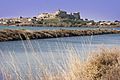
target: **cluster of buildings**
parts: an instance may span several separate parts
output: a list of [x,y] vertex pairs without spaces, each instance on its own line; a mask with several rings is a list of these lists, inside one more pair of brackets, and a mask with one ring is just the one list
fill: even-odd
[[82,21],[85,21],[86,24],[84,25],[91,26],[106,26],[104,27],[109,26],[120,26],[120,21],[116,20],[117,21],[101,21],[95,22],[94,20],[90,20],[86,19]]
[[7,25],[8,24],[10,25],[15,24],[19,24],[17,23],[21,24],[19,23],[24,24],[32,24],[37,21],[40,21],[44,19],[52,19],[56,18],[65,19],[80,19],[80,13],[79,12],[73,13],[68,14],[66,11],[59,10],[54,13],[42,13],[35,17],[30,18],[32,17],[23,18],[25,17],[13,18],[1,18],[0,20],[0,24]]
[[80,19],[80,13],[79,12],[73,13],[68,14],[66,11],[59,10],[54,13],[43,13],[38,15],[37,18],[48,19],[56,18],[67,19]]
[[0,25],[9,25],[24,24],[36,24],[37,21],[41,21],[45,19],[47,20],[48,19],[55,19],[53,18],[57,19],[55,18],[62,19],[69,19],[76,20],[80,20],[85,22],[85,25],[90,26],[94,25],[101,26],[105,26],[116,25],[120,25],[120,21],[117,21],[117,20],[113,22],[109,21],[104,21],[94,22],[94,20],[90,20],[86,19],[84,20],[80,18],[80,13],[79,12],[71,13],[66,13],[68,12],[61,10],[59,10],[53,13],[42,13],[35,17],[31,17],[25,18],[26,17],[12,18],[0,18]]
[[113,21],[115,22],[107,21],[99,21],[98,24],[100,25],[104,25],[102,26],[106,25],[110,26],[111,25],[120,25],[120,21]]
[[0,20],[0,24],[6,25],[9,24],[7,25],[11,25],[14,24],[12,25],[21,23],[26,24],[30,24],[34,22],[34,20],[37,20],[33,18],[26,18],[20,17],[18,18],[1,18]]

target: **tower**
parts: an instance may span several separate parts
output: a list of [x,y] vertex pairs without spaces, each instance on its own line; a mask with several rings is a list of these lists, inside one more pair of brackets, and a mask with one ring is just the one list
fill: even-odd
[[74,18],[76,19],[80,19],[80,12],[75,12],[77,13],[73,13]]

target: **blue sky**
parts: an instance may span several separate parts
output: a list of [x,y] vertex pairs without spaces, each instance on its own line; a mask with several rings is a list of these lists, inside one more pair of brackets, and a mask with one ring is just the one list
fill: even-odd
[[29,17],[38,15],[38,13],[47,12],[53,12],[59,9],[65,10],[69,12],[75,12],[79,11],[81,13],[81,17],[84,18],[86,18],[96,20],[120,20],[120,8],[118,7],[120,7],[119,3],[120,5],[120,0],[0,0],[0,17],[15,17],[24,16]]

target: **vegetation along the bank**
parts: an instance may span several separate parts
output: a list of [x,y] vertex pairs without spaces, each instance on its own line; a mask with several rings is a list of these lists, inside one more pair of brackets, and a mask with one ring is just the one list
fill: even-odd
[[[42,62],[41,61],[41,56],[34,54],[34,59],[35,63],[38,63],[33,67],[37,66],[36,67],[35,69],[38,71],[33,71],[35,70],[31,69],[32,65],[27,65],[28,69],[24,70],[25,69],[21,69],[20,63],[18,59],[16,58],[14,54],[10,54],[10,60],[14,60],[9,63],[5,62],[10,66],[9,68],[4,65],[3,64],[2,66],[3,62],[1,62],[0,71],[1,75],[0,73],[1,80],[120,80],[120,49],[118,48],[114,48],[116,49],[104,49],[98,50],[92,53],[90,53],[91,55],[86,59],[88,60],[82,61],[80,60],[80,56],[79,58],[76,53],[68,53],[68,58],[67,60],[63,62],[65,66],[63,68],[63,65],[57,64],[57,67],[54,60],[52,64],[53,65],[52,69],[58,71],[55,73],[50,71],[50,69],[48,65],[46,65]],[[7,59],[6,56],[4,56],[2,57],[6,60]],[[27,64],[32,63],[28,61]],[[40,64],[43,63],[42,65]],[[5,55],[4,53],[3,55]],[[51,57],[50,59],[52,59]],[[43,66],[44,64],[44,68]],[[47,59],[46,60],[47,62]],[[51,68],[51,65],[50,66]]]

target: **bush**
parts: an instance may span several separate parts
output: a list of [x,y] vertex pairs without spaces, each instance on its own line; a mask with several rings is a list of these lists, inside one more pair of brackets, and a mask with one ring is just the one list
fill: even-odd
[[118,49],[111,49],[113,50],[109,49],[103,49],[100,51],[94,52],[94,54],[89,58],[88,59],[83,65],[84,65],[83,70],[84,75],[83,73],[83,75],[86,79],[91,80],[120,80],[120,50]]
[[[16,59],[15,56],[11,55],[10,56],[9,58],[11,58],[13,63],[10,63],[11,66],[8,71],[6,66],[1,63],[3,65],[0,65],[1,76],[5,77],[4,78],[4,80],[120,80],[120,50],[116,48],[113,49],[102,49],[92,53],[91,54],[87,59],[86,61],[81,61],[77,54],[76,54],[74,50],[69,52],[72,53],[68,55],[68,58],[64,63],[66,62],[66,64],[64,64],[66,67],[66,69],[63,68],[63,66],[53,64],[53,66],[52,68],[57,72],[55,73],[49,72],[49,71],[47,67],[48,66],[42,65],[41,64],[40,58],[37,54],[33,55],[34,57],[34,59],[38,65],[36,65],[38,68],[38,72],[32,71],[31,67],[28,62],[28,74],[23,75],[20,69]],[[12,74],[14,71],[14,75]],[[35,74],[37,75],[34,75]]]

